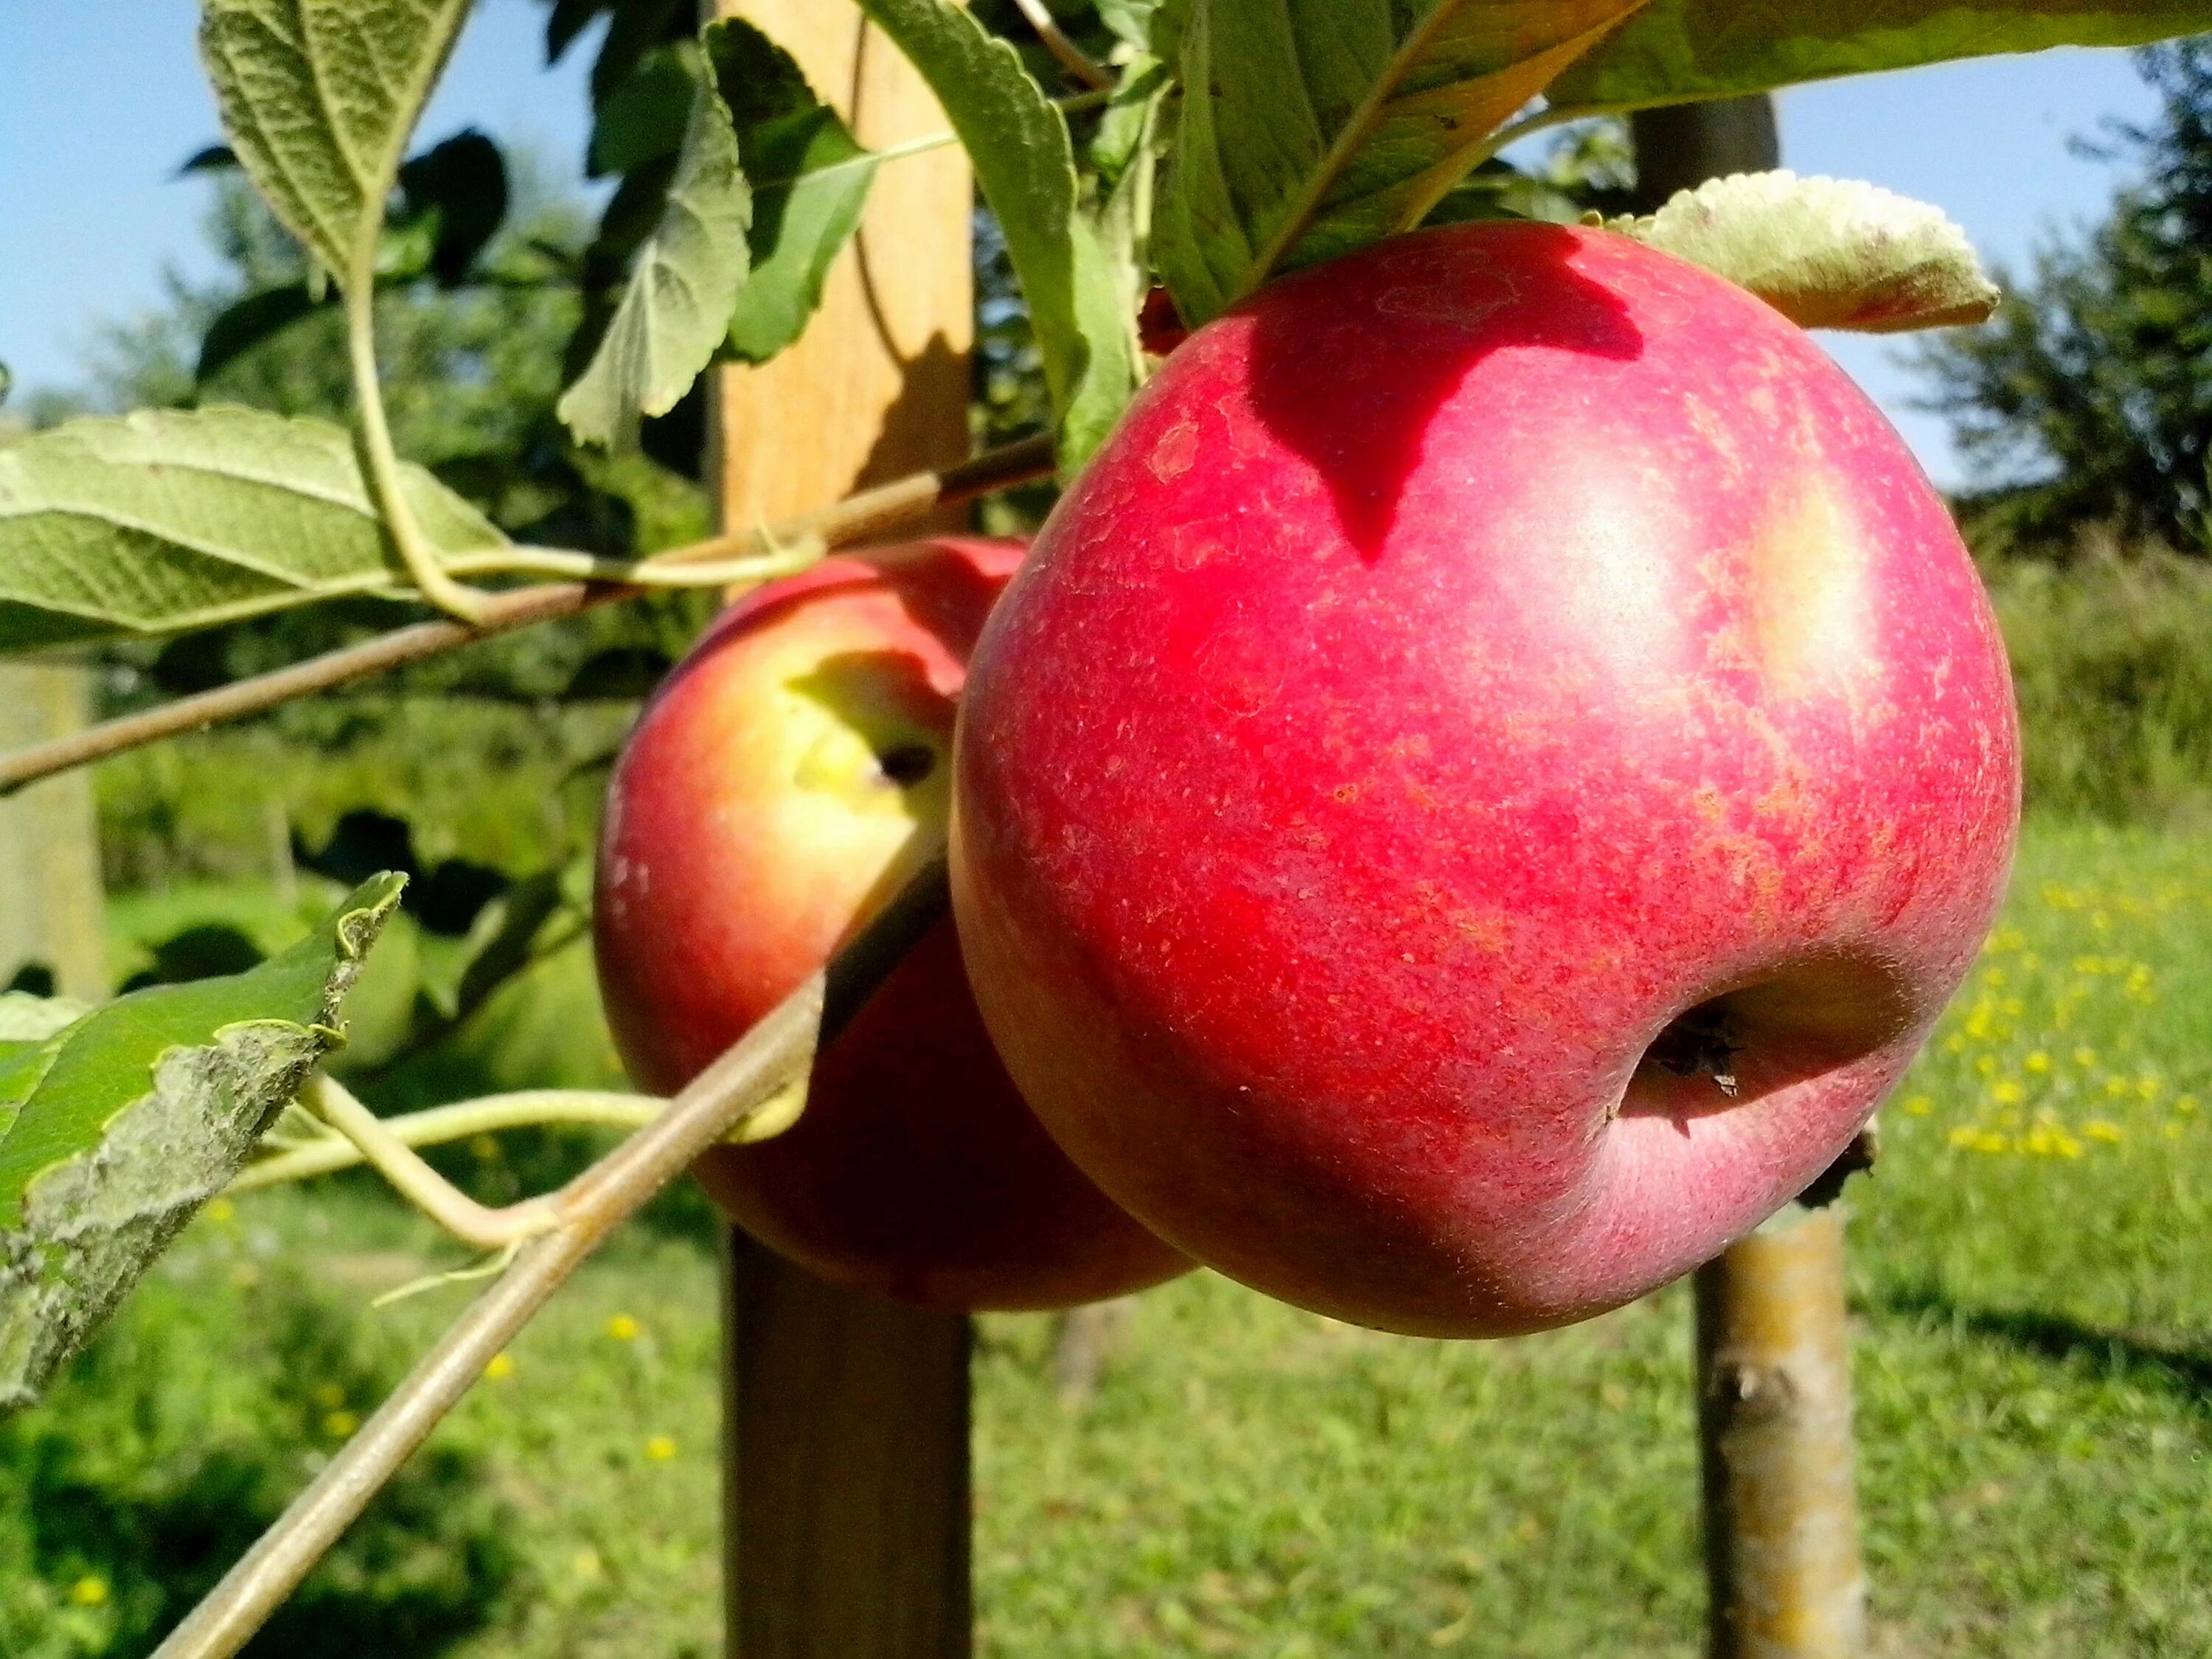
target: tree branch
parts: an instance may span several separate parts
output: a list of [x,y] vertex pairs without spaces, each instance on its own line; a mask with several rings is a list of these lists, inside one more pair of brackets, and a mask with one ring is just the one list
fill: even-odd
[[[288,667],[94,726],[77,733],[0,757],[0,797],[44,777],[171,737],[254,715],[289,701],[448,653],[479,641],[639,597],[647,589],[625,584],[579,582],[539,585],[494,596],[477,627],[450,620],[422,623]],[[923,472],[861,492],[823,510],[750,535],[721,536],[659,556],[646,562],[659,568],[738,557],[763,557],[812,538],[834,549],[911,527],[939,508],[969,501],[1002,489],[1050,475],[1054,466],[1052,440],[1047,435],[1008,445],[939,472]]]
[[155,1652],[153,1659],[228,1659],[246,1644],[532,1316],[600,1243],[706,1150],[810,1069],[816,1049],[834,1038],[915,942],[945,914],[948,900],[945,863],[933,860],[824,971],[818,971],[674,1099],[664,1113],[554,1197],[555,1228],[526,1243],[500,1280],[465,1311],[408,1377]]
[[1092,58],[1061,29],[1043,0],[1015,0],[1015,5],[1054,57],[1072,74],[1094,89],[1111,89],[1116,80],[1112,72]]

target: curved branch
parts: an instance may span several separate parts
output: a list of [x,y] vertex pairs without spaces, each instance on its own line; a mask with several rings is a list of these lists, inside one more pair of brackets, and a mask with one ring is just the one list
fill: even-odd
[[[477,626],[451,621],[426,622],[280,670],[97,725],[0,757],[0,798],[40,779],[170,737],[256,714],[289,701],[446,654],[483,640],[640,596],[646,589],[624,584],[557,583],[495,595]],[[1052,474],[1054,464],[1052,439],[1044,435],[1008,445],[942,471],[923,472],[861,492],[829,507],[752,535],[716,537],[649,561],[658,567],[734,557],[764,558],[815,538],[830,549],[910,528],[936,511]]]
[[495,1210],[476,1201],[434,1170],[380,1118],[328,1074],[317,1074],[303,1093],[303,1103],[372,1164],[403,1198],[461,1241],[480,1249],[501,1249],[550,1231],[556,1223],[551,1201],[538,1196]]
[[553,1199],[558,1224],[522,1245],[503,1277],[465,1312],[409,1376],[155,1653],[154,1659],[228,1659],[246,1644],[544,1303],[607,1236],[704,1151],[809,1071],[817,1048],[834,1037],[908,951],[944,914],[948,900],[945,863],[939,858],[927,866],[858,938],[687,1087],[656,1119]]
[[[639,1129],[653,1121],[668,1103],[659,1097],[606,1091],[548,1089],[495,1095],[380,1119],[382,1125],[403,1145],[412,1149],[436,1146],[523,1127],[569,1126]],[[344,1170],[367,1162],[360,1146],[333,1134],[265,1156],[248,1164],[225,1190],[233,1195]],[[726,1139],[745,1145],[769,1138],[794,1122],[804,1103],[804,1089],[794,1085],[780,1092]]]

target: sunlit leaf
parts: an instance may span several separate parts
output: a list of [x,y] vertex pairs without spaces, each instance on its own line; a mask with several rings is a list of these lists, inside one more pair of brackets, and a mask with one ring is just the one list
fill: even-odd
[[829,269],[859,224],[880,158],[857,143],[836,112],[817,98],[794,61],[753,26],[734,18],[710,26],[704,39],[737,131],[743,166],[754,188],[754,210],[749,236],[752,270],[731,319],[726,347],[734,356],[763,362],[795,341],[818,306]]
[[722,341],[750,268],[749,231],[753,208],[729,108],[708,76],[696,79],[684,140],[656,228],[640,249],[625,291],[586,368],[557,404],[559,416],[579,441],[613,447],[634,447],[641,416],[664,415],[684,397]]
[[1802,326],[1888,333],[1978,322],[1993,313],[2001,298],[1962,231],[1939,210],[1867,184],[1777,171],[1728,177],[1678,194],[1651,216],[1607,221],[1607,228],[1713,270],[1758,295]]
[[2126,46],[2212,28],[2212,4],[2206,0],[1655,0],[1548,89],[1552,102],[1566,109],[1624,109],[1750,93],[1813,80],[1996,53],[2022,52],[2063,45]]
[[201,1203],[229,1182],[254,1142],[336,1041],[339,1006],[375,935],[398,901],[399,878],[385,876],[362,887],[309,939],[240,975],[145,989],[86,1013],[35,1043],[0,1043],[0,1408],[26,1405],[106,1317]]
[[1195,0],[1181,40],[1179,77],[1184,88],[1153,238],[1156,259],[1183,316],[1194,325],[1214,316],[1278,271],[1315,263],[1414,227],[1449,189],[1491,152],[1499,126],[1643,0],[1337,0],[1302,5],[1278,0]]
[[[0,451],[0,650],[119,633],[170,633],[337,596],[404,586],[345,431],[324,422],[219,406],[74,422]],[[433,544],[451,554],[503,546],[501,532],[424,470],[409,466],[403,474],[409,499]]]
[[325,267],[342,278],[367,272],[410,137],[470,9],[470,0],[204,0],[200,34],[202,57],[216,88],[225,130],[239,161],[277,216]]
[[1081,207],[1072,142],[1065,118],[1029,74],[1011,44],[989,33],[966,9],[946,0],[861,0],[862,9],[896,42],[931,86],[974,163],[979,184],[1001,227],[1009,256],[1023,289],[1063,434],[1063,461],[1076,462],[1120,415],[1136,384],[1138,362],[1123,291],[1093,218]]

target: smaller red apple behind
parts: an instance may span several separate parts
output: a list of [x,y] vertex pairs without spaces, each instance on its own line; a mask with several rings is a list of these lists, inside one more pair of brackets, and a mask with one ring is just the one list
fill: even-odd
[[[652,698],[616,763],[599,850],[595,926],[599,978],[617,1046],[640,1085],[662,1093],[679,1089],[811,973],[941,844],[949,804],[951,736],[966,659],[989,608],[1023,555],[1017,544],[951,538],[838,558],[750,595],[724,615]],[[1069,1306],[1156,1284],[1189,1265],[1106,1200],[1047,1137],[1010,1083],[979,1021],[949,921],[930,934],[817,1063],[799,1122],[775,1139],[710,1152],[696,1171],[722,1210],[752,1235],[828,1281],[904,1301],[956,1310]]]

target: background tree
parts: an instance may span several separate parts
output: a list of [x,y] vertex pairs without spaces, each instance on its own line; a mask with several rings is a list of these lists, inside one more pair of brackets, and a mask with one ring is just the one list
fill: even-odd
[[2202,36],[2137,53],[2138,65],[2161,100],[2158,114],[2142,125],[2112,124],[2096,155],[2138,160],[2142,177],[2118,196],[2107,219],[2081,245],[2051,240],[2036,253],[2029,276],[2002,282],[2010,297],[1986,328],[1936,337],[1917,354],[1936,386],[1926,405],[1950,417],[1980,487],[1966,515],[1978,540],[1992,544],[2058,550],[2084,525],[2104,522],[2126,538],[2152,538],[2201,557],[2212,550],[2212,37]]

